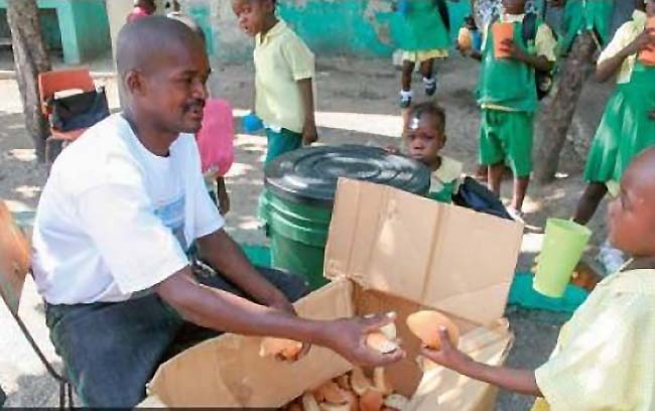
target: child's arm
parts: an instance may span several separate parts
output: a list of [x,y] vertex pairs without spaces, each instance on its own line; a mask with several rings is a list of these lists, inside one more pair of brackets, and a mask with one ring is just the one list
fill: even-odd
[[[631,56],[640,52],[650,46],[655,45],[655,31],[651,29],[642,33],[634,40],[613,56],[600,62],[598,65],[596,72],[596,79],[600,82],[604,82],[608,80],[618,72],[626,59]],[[612,47],[611,43],[608,48]]]
[[517,45],[510,39],[503,42],[503,46],[507,48],[510,53],[512,58],[516,60],[524,63],[539,71],[551,71],[554,66],[554,62],[549,61],[545,56],[535,55],[524,52],[524,51],[521,47]]
[[230,200],[226,188],[224,177],[220,176],[216,176],[217,194],[217,198],[219,207],[222,215],[225,216],[230,210]]
[[314,95],[313,94],[313,82],[312,78],[308,78],[297,81],[300,91],[305,113],[305,120],[302,134],[304,145],[310,145],[318,140],[318,135],[315,120]]
[[537,397],[541,397],[542,393],[537,385],[534,371],[528,370],[522,370],[491,366],[477,362],[454,347],[451,343],[446,329],[440,330],[441,343],[442,345],[439,351],[424,349],[422,353],[425,357],[442,366],[446,367],[471,378],[491,384],[506,390],[518,393]]

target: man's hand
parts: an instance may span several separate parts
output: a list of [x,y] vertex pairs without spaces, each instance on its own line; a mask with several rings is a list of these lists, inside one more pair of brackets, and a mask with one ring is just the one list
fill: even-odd
[[309,119],[305,122],[302,133],[303,145],[308,146],[318,141],[318,134],[316,125],[314,119]]
[[441,328],[439,331],[441,343],[441,349],[437,351],[423,347],[422,354],[423,356],[439,365],[453,370],[462,373],[468,363],[472,362],[471,358],[457,349],[457,348],[453,346],[450,340],[447,329]]
[[365,367],[375,367],[388,365],[396,362],[405,357],[405,352],[400,348],[392,353],[386,354],[382,354],[367,346],[366,342],[366,338],[368,334],[376,331],[395,320],[395,316],[388,316],[383,314],[379,314],[374,316],[365,318],[343,319],[327,323],[325,327],[324,345],[337,353],[353,364]]

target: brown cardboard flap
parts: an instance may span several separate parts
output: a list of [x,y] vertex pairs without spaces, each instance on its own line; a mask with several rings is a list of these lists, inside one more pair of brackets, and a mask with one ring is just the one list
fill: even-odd
[[365,288],[372,289],[407,299],[449,313],[478,324],[489,324],[502,316],[520,249],[523,225],[459,207],[442,204],[392,188],[353,180],[339,179],[325,260],[325,276],[331,279],[350,278]]
[[[352,369],[350,364],[332,351],[314,346],[309,355],[294,364],[283,363],[270,358],[259,357],[260,338],[248,337],[226,334],[202,343],[180,354],[164,364],[159,368],[149,385],[149,395],[156,395],[164,403],[172,407],[209,407],[219,405],[223,407],[275,407],[282,406],[299,396],[308,388],[313,388]],[[322,288],[296,304],[297,310],[302,317],[319,320],[352,317],[355,311],[353,304],[353,284],[349,281],[337,281]]]

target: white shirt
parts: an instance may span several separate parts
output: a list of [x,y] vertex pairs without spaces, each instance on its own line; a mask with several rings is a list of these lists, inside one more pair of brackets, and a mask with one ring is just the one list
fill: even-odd
[[156,156],[142,145],[127,122],[119,113],[93,126],[77,141],[64,150],[53,166],[38,206],[33,235],[33,271],[40,294],[51,304],[71,304],[124,301],[137,292],[146,291],[188,265],[187,248],[196,239],[221,229],[224,221],[205,189],[198,150],[193,134],[181,134],[171,146],[168,158]]

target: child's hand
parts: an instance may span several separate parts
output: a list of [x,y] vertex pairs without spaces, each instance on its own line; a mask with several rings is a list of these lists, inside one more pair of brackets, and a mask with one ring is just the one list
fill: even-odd
[[655,29],[648,29],[643,32],[632,42],[627,46],[625,50],[628,55],[638,54],[640,52],[650,47],[655,47]]
[[503,41],[502,45],[504,50],[509,53],[511,58],[515,60],[522,61],[526,60],[526,55],[520,46],[516,45],[512,39],[508,39]]
[[318,134],[316,125],[313,120],[309,120],[305,122],[302,134],[303,145],[308,146],[318,141]]
[[230,199],[228,193],[225,191],[221,192],[219,192],[217,198],[218,196],[219,207],[222,215],[224,216],[228,214],[230,210]]
[[450,339],[446,328],[441,328],[439,332],[441,343],[441,347],[438,351],[426,348],[423,348],[421,353],[423,356],[437,364],[461,373],[464,368],[465,368],[466,364],[472,362],[471,358],[453,346]]

